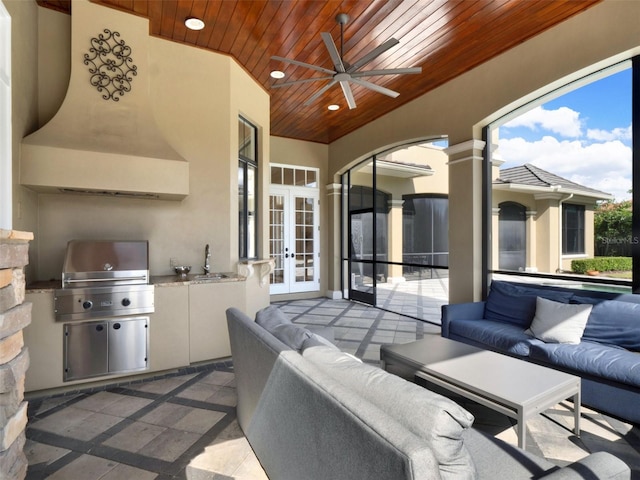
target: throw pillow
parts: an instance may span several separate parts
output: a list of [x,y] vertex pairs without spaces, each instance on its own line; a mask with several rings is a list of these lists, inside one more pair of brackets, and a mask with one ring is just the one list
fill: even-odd
[[567,292],[551,289],[553,288],[520,285],[509,282],[493,280],[491,284],[485,307],[484,319],[489,320],[493,320],[513,324],[520,326],[524,329],[530,325],[534,316],[536,309],[536,297],[541,296],[558,302],[569,303],[573,292]]
[[257,312],[255,320],[256,323],[271,333],[272,328],[278,325],[283,324],[292,324],[291,320],[276,306],[271,305],[264,308]]
[[596,303],[593,307],[583,335],[583,340],[587,340],[600,343],[617,346],[633,351],[640,352],[640,330],[639,326],[640,316],[640,304],[623,301],[609,300]]
[[474,416],[454,402],[443,396],[402,379],[379,368],[362,362],[343,352],[320,346],[303,350],[303,356],[344,386],[350,389],[391,416],[408,430],[415,434],[428,443],[439,464],[440,476],[443,480],[470,480],[476,478],[475,466],[471,457],[463,442],[462,433],[473,424]]
[[552,343],[561,343],[578,344],[580,342],[593,306],[589,304],[565,304],[538,297],[536,303],[536,310],[535,315],[530,327],[526,332],[545,342]]

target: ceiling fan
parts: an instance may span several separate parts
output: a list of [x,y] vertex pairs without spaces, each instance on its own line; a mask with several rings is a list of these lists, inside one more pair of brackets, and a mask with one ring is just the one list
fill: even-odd
[[352,64],[345,62],[343,56],[343,36],[344,26],[349,20],[349,15],[342,13],[336,16],[336,20],[340,25],[340,50],[339,52],[330,33],[322,31],[321,35],[334,66],[334,70],[278,56],[271,56],[273,60],[281,61],[304,67],[327,74],[327,76],[291,81],[271,85],[275,88],[285,87],[296,84],[326,80],[331,81],[315,93],[304,103],[305,107],[309,105],[335,84],[339,82],[342,89],[349,108],[354,110],[356,103],[351,89],[350,82],[391,97],[396,98],[399,93],[363,79],[363,77],[387,75],[408,74],[415,74],[423,72],[421,67],[359,71],[359,69],[372,61],[386,51],[399,43],[397,39],[391,38]]

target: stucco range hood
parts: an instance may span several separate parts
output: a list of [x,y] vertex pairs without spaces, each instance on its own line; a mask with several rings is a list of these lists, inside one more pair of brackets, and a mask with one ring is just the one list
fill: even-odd
[[[94,4],[84,0],[74,0],[71,21],[71,73],[67,93],[62,105],[54,117],[40,129],[22,140],[20,183],[33,190],[50,193],[76,193],[125,197],[180,200],[189,194],[189,164],[170,146],[157,126],[151,105],[149,63],[149,31],[148,20]],[[123,42],[130,50],[128,68],[134,67],[129,90],[105,100],[108,89],[98,90],[90,81],[92,75],[84,59],[101,35],[109,39],[111,47],[117,47],[116,41]]]

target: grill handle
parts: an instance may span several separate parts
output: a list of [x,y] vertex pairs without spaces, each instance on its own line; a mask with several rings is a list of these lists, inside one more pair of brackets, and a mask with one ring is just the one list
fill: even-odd
[[102,278],[84,279],[65,279],[65,283],[69,284],[78,283],[88,283],[99,282],[130,281],[139,280],[146,281],[148,277],[144,276],[119,277]]

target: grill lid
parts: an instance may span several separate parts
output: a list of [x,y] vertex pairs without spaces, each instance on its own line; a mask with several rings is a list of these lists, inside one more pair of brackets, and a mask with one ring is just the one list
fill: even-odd
[[149,284],[149,278],[148,241],[111,241],[89,240],[72,240],[68,242],[62,273],[62,288],[121,285]]

